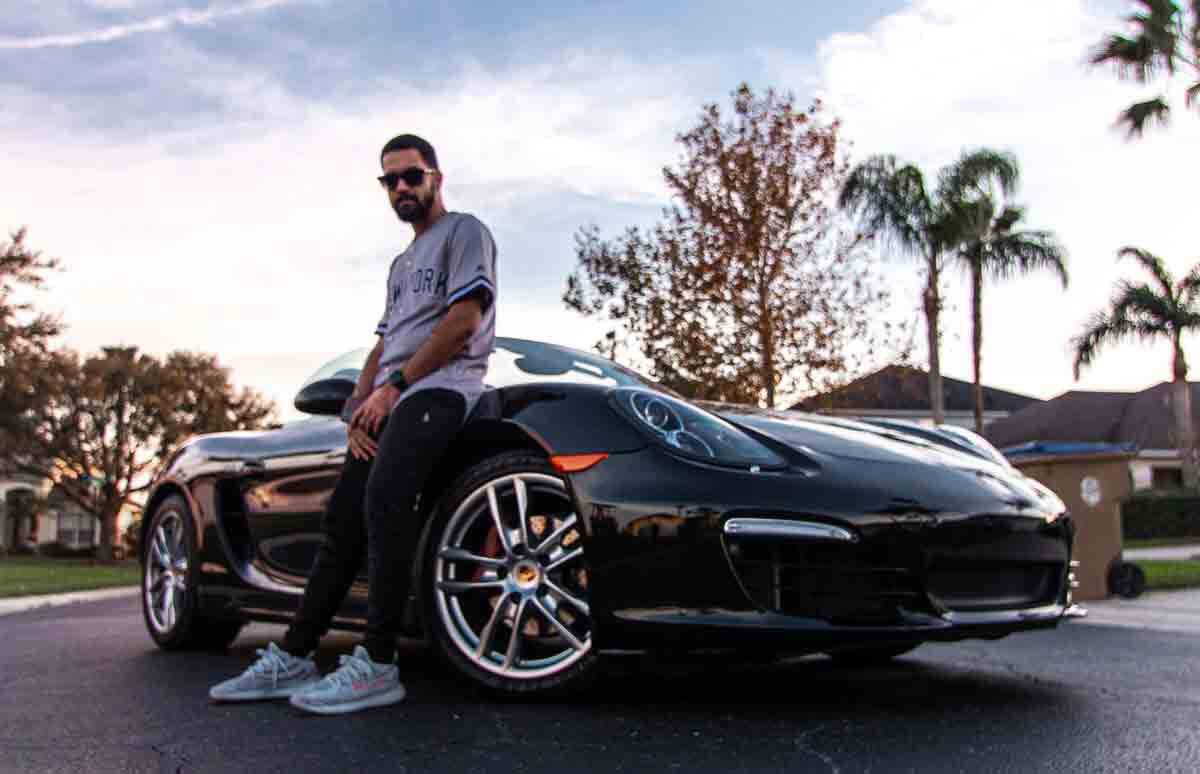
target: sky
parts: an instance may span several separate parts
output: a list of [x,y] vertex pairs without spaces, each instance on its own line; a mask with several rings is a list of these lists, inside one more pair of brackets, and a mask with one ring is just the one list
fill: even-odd
[[[589,349],[603,326],[564,308],[561,293],[574,264],[574,233],[588,223],[613,236],[628,225],[651,225],[669,200],[660,169],[679,158],[674,136],[694,124],[704,103],[726,103],[740,82],[823,99],[852,143],[851,161],[887,152],[920,165],[929,177],[968,148],[988,146],[1015,152],[1024,172],[1016,201],[1026,206],[1029,227],[1054,229],[1068,250],[1071,283],[1065,292],[1049,274],[989,284],[984,297],[984,383],[1047,399],[1070,389],[1138,390],[1171,378],[1168,347],[1131,344],[1110,348],[1075,382],[1069,340],[1108,299],[1118,278],[1139,278],[1136,266],[1115,260],[1118,248],[1133,244],[1159,254],[1180,274],[1200,259],[1194,239],[1200,115],[1180,109],[1171,127],[1130,143],[1113,124],[1118,110],[1145,92],[1084,64],[1089,50],[1128,10],[1121,0],[866,0],[850,3],[784,0],[734,4],[695,0],[489,3],[362,0],[9,0],[0,30],[0,228],[29,227],[28,243],[64,264],[34,301],[68,323],[64,343],[85,351],[119,343],[161,354],[176,348],[215,352],[237,381],[265,392],[287,417],[295,389],[308,373],[341,351],[371,345],[390,260],[411,238],[377,187],[378,148],[391,135],[412,130],[438,147],[449,208],[474,213],[492,228],[499,246],[498,333]],[[953,271],[946,279],[943,373],[971,379],[967,277]],[[881,274],[891,288],[894,320],[918,320],[921,281],[915,264],[883,254]]]

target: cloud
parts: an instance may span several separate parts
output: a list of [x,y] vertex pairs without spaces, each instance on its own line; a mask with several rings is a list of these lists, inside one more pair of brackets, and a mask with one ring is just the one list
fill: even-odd
[[[116,41],[140,34],[165,31],[177,27],[186,27],[210,25],[219,20],[269,10],[289,4],[295,0],[251,0],[233,5],[215,4],[199,9],[182,9],[138,21],[112,25],[97,29],[76,33],[15,37],[0,37],[0,50],[34,50],[48,48],[71,47]],[[128,0],[93,0],[90,5],[106,11],[127,9],[136,4]]]
[[[1016,200],[1027,205],[1031,227],[1054,228],[1070,251],[1071,288],[1064,294],[1049,275],[988,284],[984,298],[984,382],[1046,397],[1071,388],[1140,389],[1170,377],[1168,345],[1128,345],[1107,350],[1077,385],[1072,381],[1069,342],[1090,312],[1104,306],[1118,277],[1135,276],[1134,267],[1115,263],[1116,250],[1127,243],[1143,246],[1164,256],[1180,274],[1196,261],[1193,184],[1200,119],[1181,112],[1170,130],[1151,133],[1142,142],[1128,143],[1112,125],[1119,110],[1138,96],[1140,90],[1084,65],[1087,49],[1120,24],[1121,4],[1069,0],[1032,0],[1020,3],[963,3],[950,0],[918,0],[905,10],[885,17],[865,31],[831,35],[819,46],[815,83],[854,141],[858,159],[873,153],[892,153],[917,163],[931,176],[965,149],[985,145],[1015,151],[1023,166],[1023,188]],[[953,375],[970,378],[969,303],[963,274],[952,275],[945,324],[944,368]],[[900,264],[911,270],[907,294],[918,293],[917,266]]]
[[53,278],[45,306],[64,315],[69,345],[84,349],[125,342],[155,352],[189,349],[217,352],[241,382],[260,388],[286,407],[299,380],[339,351],[368,344],[383,301],[383,280],[392,256],[406,245],[411,233],[390,211],[376,181],[379,146],[397,131],[417,131],[435,140],[447,176],[446,191],[450,207],[478,213],[498,235],[501,253],[499,331],[588,348],[597,337],[597,325],[566,310],[558,297],[573,259],[571,235],[578,226],[594,221],[612,229],[656,212],[662,192],[659,168],[672,154],[672,136],[702,101],[683,70],[637,66],[617,51],[549,55],[537,65],[503,73],[468,67],[436,87],[381,77],[370,96],[327,105],[299,97],[266,72],[236,69],[220,59],[206,69],[198,52],[185,49],[191,73],[211,75],[187,87],[208,90],[234,119],[119,141],[107,131],[77,131],[66,143],[44,124],[4,126],[7,184],[0,192],[0,210],[30,226],[30,244],[62,259],[67,270]]

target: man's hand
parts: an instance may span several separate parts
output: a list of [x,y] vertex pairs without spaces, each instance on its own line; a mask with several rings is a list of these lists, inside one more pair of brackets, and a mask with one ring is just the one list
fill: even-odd
[[351,430],[362,429],[370,435],[376,435],[380,427],[389,414],[400,394],[396,387],[385,383],[375,390],[365,402],[356,410],[351,418],[350,425]]
[[357,459],[366,461],[371,459],[376,455],[378,446],[376,441],[364,430],[360,428],[350,428],[348,435],[348,447],[352,455]]

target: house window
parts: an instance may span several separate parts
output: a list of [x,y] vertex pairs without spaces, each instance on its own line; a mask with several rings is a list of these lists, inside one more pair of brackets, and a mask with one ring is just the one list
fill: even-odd
[[93,546],[93,538],[94,526],[92,517],[87,515],[74,513],[64,514],[59,513],[57,523],[57,540],[59,544],[71,548],[89,548]]

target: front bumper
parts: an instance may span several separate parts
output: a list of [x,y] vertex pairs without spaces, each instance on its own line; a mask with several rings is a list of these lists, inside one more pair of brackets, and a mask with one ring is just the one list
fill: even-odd
[[796,652],[819,651],[854,644],[1000,637],[1012,632],[1056,626],[1067,609],[1072,528],[1066,517],[1054,521],[997,507],[992,512],[966,513],[922,505],[898,513],[871,506],[879,492],[849,487],[844,479],[718,471],[674,458],[659,449],[613,456],[593,469],[571,477],[573,493],[588,530],[586,551],[592,571],[592,610],[599,649],[765,647]]

